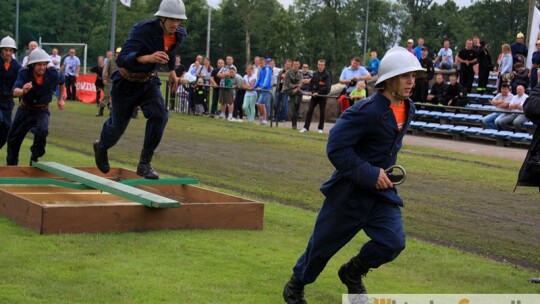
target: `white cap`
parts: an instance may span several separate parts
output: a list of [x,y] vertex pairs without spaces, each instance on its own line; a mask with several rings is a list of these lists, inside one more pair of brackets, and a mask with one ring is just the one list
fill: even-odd
[[413,39],[410,39],[406,42],[409,43],[414,43]]

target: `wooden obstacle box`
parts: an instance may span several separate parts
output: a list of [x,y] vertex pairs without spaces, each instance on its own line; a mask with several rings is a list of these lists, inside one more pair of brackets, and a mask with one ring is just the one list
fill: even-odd
[[263,228],[264,204],[195,186],[196,180],[190,178],[149,180],[141,178],[132,171],[120,168],[112,168],[108,174],[103,174],[93,167],[73,168],[56,163],[33,163],[33,167],[0,166],[0,215],[42,234],[67,233],[89,233],[119,231],[143,231],[173,229],[249,229],[258,230]]

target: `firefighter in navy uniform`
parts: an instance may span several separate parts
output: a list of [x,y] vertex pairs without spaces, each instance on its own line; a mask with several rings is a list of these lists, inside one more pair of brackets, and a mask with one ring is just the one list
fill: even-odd
[[427,98],[429,87],[429,81],[433,78],[434,74],[434,66],[432,60],[428,56],[429,53],[427,47],[421,47],[421,54],[422,58],[420,60],[420,64],[425,72],[417,76],[415,82],[415,86],[414,93],[412,99],[414,102],[418,102],[423,103],[427,102]]
[[137,174],[148,179],[158,179],[159,175],[152,167],[150,163],[154,153],[161,140],[168,118],[168,114],[160,88],[160,81],[157,75],[158,65],[167,64],[169,72],[169,83],[175,84],[172,90],[176,90],[179,80],[174,70],[175,56],[180,45],[185,39],[187,35],[186,29],[180,26],[182,21],[187,19],[183,2],[179,0],[162,0],[154,20],[145,20],[136,24],[132,29],[116,60],[119,70],[112,75],[113,85],[111,96],[113,104],[112,114],[104,123],[99,140],[94,143],[95,162],[101,172],[106,173],[110,170],[107,151],[117,143],[127,127],[132,116],[134,110],[138,105],[147,119],[144,142],[137,168]]
[[48,135],[49,120],[50,118],[49,105],[52,101],[53,94],[58,86],[59,91],[58,104],[59,109],[63,110],[65,106],[65,98],[63,94],[65,89],[64,82],[64,77],[53,65],[49,66],[50,58],[48,54],[40,48],[36,48],[29,54],[27,67],[20,70],[16,81],[13,87],[13,96],[22,98],[20,104],[17,110],[10,129],[7,136],[7,165],[18,165],[20,147],[27,133],[31,130],[34,135],[34,139],[33,144],[30,149],[31,153],[30,165],[45,154],[46,139]]
[[14,106],[13,95],[12,89],[18,75],[19,71],[22,67],[13,57],[13,53],[17,50],[16,43],[11,37],[7,36],[0,41],[0,149],[5,145],[7,138],[7,134],[12,122],[12,114]]
[[314,282],[331,258],[362,229],[372,239],[364,244],[357,255],[341,266],[338,272],[338,277],[347,288],[349,294],[360,294],[362,298],[367,292],[361,278],[371,269],[376,268],[395,259],[405,247],[405,238],[401,210],[403,203],[384,169],[395,165],[397,155],[402,145],[402,140],[414,115],[415,109],[413,102],[409,98],[414,85],[416,73],[423,70],[416,56],[401,47],[394,47],[385,54],[380,64],[379,77],[375,85],[378,92],[356,103],[342,114],[330,132],[326,150],[329,159],[336,169],[331,178],[321,186],[321,191],[326,197],[316,219],[315,226],[304,253],[300,257],[293,269],[293,274],[283,289],[283,298],[288,304],[305,303],[304,286]]

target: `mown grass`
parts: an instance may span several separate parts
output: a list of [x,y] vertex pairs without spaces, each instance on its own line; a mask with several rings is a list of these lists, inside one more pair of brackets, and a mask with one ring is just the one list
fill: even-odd
[[[197,177],[204,186],[267,202],[264,231],[168,231],[141,233],[124,233],[41,236],[0,218],[0,276],[5,279],[0,284],[0,302],[21,303],[279,303],[282,286],[290,274],[291,268],[305,246],[322,199],[317,186],[330,175],[332,169],[324,153],[326,135],[311,134],[303,136],[291,131],[189,116],[172,114],[162,143],[153,164],[162,174]],[[404,213],[407,233],[418,238],[409,238],[408,247],[396,261],[370,273],[366,282],[371,293],[539,293],[538,285],[526,283],[529,277],[538,276],[540,250],[537,233],[540,223],[537,210],[538,196],[534,189],[520,189],[516,195],[512,193],[519,162],[406,146],[398,161],[409,170],[408,180],[399,190],[407,204]],[[47,154],[42,161],[56,161],[73,166],[93,166],[91,142],[98,137],[103,119],[94,117],[95,106],[69,103],[67,112],[53,110]],[[312,303],[336,303],[344,290],[335,273],[340,264],[354,254],[366,239],[361,234],[332,260],[317,282],[306,291]],[[142,141],[145,119],[133,120],[122,140],[110,152],[113,166],[135,168]],[[28,147],[30,143],[27,139],[21,151],[21,165],[29,158]],[[529,266],[532,271],[516,267],[516,263]],[[484,257],[508,260],[503,264]],[[0,158],[6,157],[3,148]]]

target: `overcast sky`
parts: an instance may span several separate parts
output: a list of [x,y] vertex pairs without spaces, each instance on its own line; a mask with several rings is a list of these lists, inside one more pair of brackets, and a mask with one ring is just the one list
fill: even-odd
[[[454,0],[457,4],[459,6],[467,6],[471,4],[471,0]],[[282,3],[284,6],[286,8],[294,2],[294,0],[278,0],[278,2]],[[222,1],[220,0],[207,0],[209,5],[213,6],[214,7],[218,5]],[[447,1],[443,0],[435,0],[437,3],[442,4]]]

